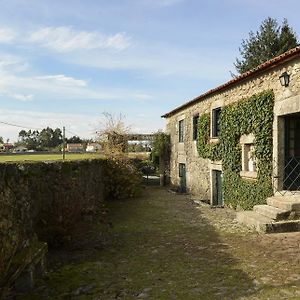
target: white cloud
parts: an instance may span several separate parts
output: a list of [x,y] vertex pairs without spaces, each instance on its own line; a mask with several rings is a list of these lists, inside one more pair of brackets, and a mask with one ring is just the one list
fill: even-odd
[[72,86],[83,87],[87,86],[87,82],[84,80],[77,79],[60,74],[61,75],[51,75],[39,76],[35,78],[39,80],[44,80],[49,81],[55,84],[66,86]]
[[15,56],[7,54],[1,54],[0,52],[0,73],[8,72],[11,73],[22,72],[28,69],[28,65],[22,58]]
[[76,50],[106,49],[120,50],[124,50],[130,46],[130,38],[123,32],[112,35],[105,35],[99,32],[95,31],[91,32],[85,31],[77,31],[70,27],[45,27],[31,33],[27,41],[31,43],[36,43],[44,47],[60,52],[68,52]]
[[16,37],[16,33],[13,29],[9,28],[0,28],[0,43],[9,43],[13,42],[13,41],[15,38]]
[[18,100],[26,102],[28,101],[32,101],[34,97],[34,95],[30,94],[29,95],[19,94],[14,94],[8,93],[7,95],[10,97],[14,98]]
[[96,100],[121,98],[123,94],[121,92],[117,92],[110,90],[105,90],[89,88],[87,86],[83,86],[79,79],[80,86],[75,78],[72,85],[69,81],[65,84],[58,80],[46,80],[44,77],[43,79],[36,77],[17,76],[14,74],[0,74],[0,92],[6,95],[25,94],[36,95],[35,99],[36,98],[46,99],[57,98],[69,99],[73,100],[80,99],[94,99]]
[[198,79],[202,79],[206,80],[219,78],[221,82],[225,78],[229,77],[228,66],[227,52],[216,54],[215,59],[212,60],[209,55],[205,55],[208,51],[213,52],[213,49],[190,49],[183,47],[180,48],[169,45],[136,45],[132,50],[119,53],[97,52],[92,51],[87,55],[83,55],[75,53],[63,58],[68,63],[96,68],[112,70],[132,70],[141,72],[145,71],[149,74],[159,77],[170,77],[175,76],[181,78]]
[[87,80],[79,79],[63,74],[51,74],[36,76],[30,75],[25,72],[20,74],[20,71],[24,71],[28,66],[21,58],[4,54],[0,54],[0,93],[4,96],[22,101],[29,101],[42,99],[47,100],[51,99],[80,100],[84,99],[103,100],[130,99],[139,100],[143,99],[146,100],[152,97],[138,90],[135,90],[123,88],[121,89],[97,86],[98,87],[90,87]]

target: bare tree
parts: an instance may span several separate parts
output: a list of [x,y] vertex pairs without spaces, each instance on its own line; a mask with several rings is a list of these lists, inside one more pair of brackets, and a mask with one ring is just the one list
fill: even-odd
[[101,127],[99,131],[97,131],[98,139],[102,147],[104,154],[108,157],[117,157],[124,156],[124,152],[126,151],[127,145],[127,141],[128,143],[127,137],[130,131],[130,126],[127,125],[125,121],[125,117],[123,114],[115,115],[104,111],[103,115],[104,119],[101,123]]

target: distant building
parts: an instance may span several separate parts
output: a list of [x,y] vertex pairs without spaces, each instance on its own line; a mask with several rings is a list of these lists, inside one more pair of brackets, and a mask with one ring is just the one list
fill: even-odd
[[101,145],[98,143],[88,143],[87,147],[86,148],[86,152],[97,152],[101,150]]
[[16,153],[29,151],[28,150],[26,147],[22,146],[16,146],[18,147],[14,148],[13,152]]
[[79,153],[84,152],[84,148],[83,144],[79,143],[68,143],[66,146],[66,151],[72,153]]
[[13,144],[9,143],[2,143],[4,144],[0,144],[0,152],[7,152],[12,151],[13,147],[14,148]]

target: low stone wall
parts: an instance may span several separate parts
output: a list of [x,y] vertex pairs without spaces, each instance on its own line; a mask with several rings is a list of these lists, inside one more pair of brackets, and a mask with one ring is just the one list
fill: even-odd
[[104,194],[104,172],[106,164],[105,160],[91,160],[55,162],[40,162],[16,164],[0,164],[0,299],[1,297],[1,288],[10,284],[11,278],[15,278],[18,271],[29,260],[28,253],[34,253],[30,249],[35,247],[39,241],[53,244],[60,242],[67,237],[74,224],[85,214],[92,214],[103,206]]

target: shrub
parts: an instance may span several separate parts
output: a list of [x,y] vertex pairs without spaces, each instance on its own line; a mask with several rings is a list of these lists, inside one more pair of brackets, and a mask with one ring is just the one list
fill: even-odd
[[140,188],[140,184],[142,179],[141,173],[137,169],[128,159],[116,158],[109,158],[106,162],[106,169],[104,177],[105,192],[105,196],[107,200],[114,199],[123,199],[133,197],[137,194]]

